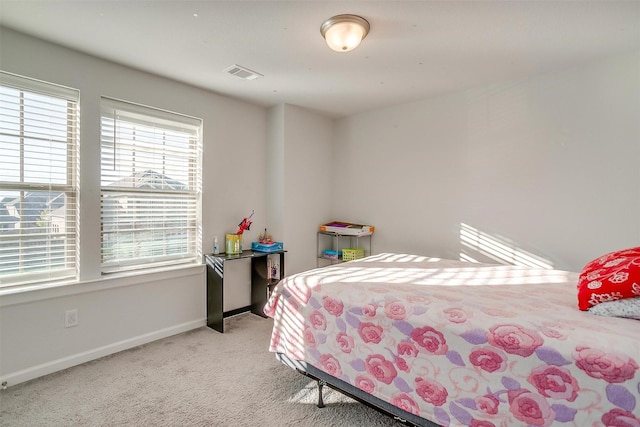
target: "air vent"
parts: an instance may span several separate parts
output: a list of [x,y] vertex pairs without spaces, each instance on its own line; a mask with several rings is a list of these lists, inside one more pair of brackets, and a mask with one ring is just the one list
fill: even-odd
[[263,77],[263,75],[240,65],[234,64],[234,65],[224,70],[225,72],[243,79],[250,80],[254,80],[259,77]]

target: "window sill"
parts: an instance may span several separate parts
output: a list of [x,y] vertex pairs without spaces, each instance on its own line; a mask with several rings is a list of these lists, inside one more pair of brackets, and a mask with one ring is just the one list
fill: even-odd
[[187,276],[204,274],[204,264],[194,263],[190,264],[153,269],[151,270],[137,271],[126,273],[117,273],[105,275],[95,279],[79,281],[68,281],[42,284],[17,286],[4,289],[0,289],[0,308],[18,304],[34,302],[54,298],[70,296],[85,293],[141,284],[154,281],[176,278],[183,278]]

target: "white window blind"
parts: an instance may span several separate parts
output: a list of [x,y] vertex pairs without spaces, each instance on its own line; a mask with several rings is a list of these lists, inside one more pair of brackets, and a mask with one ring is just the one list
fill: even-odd
[[76,90],[0,71],[0,287],[76,277],[77,208],[76,199],[76,168],[79,131],[79,92]]
[[201,120],[173,113],[111,99],[103,98],[101,102],[101,181],[102,269],[105,273],[200,260],[201,234],[199,207],[201,188]]

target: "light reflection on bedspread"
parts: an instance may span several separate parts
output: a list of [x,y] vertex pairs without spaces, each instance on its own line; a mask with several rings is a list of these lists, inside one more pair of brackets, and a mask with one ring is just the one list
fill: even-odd
[[593,425],[640,426],[640,321],[600,317],[577,310],[576,287],[578,273],[511,266],[476,264],[407,255],[383,254],[287,277],[279,284],[265,308],[265,313],[275,319],[270,350],[309,363],[326,372],[407,411],[442,425],[489,426],[531,425],[588,426]]

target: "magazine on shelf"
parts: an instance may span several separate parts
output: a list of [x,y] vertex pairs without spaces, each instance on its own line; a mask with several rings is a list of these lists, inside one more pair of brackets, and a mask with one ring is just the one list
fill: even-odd
[[320,226],[320,231],[325,232],[338,234],[343,235],[362,236],[369,235],[373,234],[374,230],[374,226],[367,225],[357,224],[339,221],[333,221],[326,224]]

